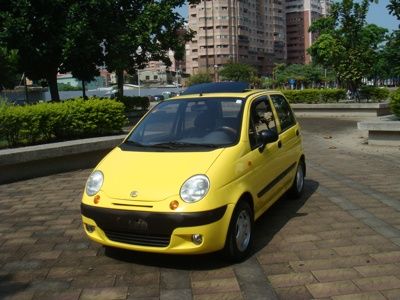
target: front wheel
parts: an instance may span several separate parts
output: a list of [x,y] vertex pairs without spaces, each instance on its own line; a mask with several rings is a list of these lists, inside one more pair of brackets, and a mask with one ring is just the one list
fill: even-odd
[[291,197],[296,199],[301,197],[303,193],[304,189],[305,168],[305,164],[303,160],[301,160],[298,165],[295,177],[292,185],[290,189],[289,190],[289,194]]
[[253,214],[249,204],[244,201],[240,201],[237,205],[234,211],[231,219],[224,250],[225,257],[232,261],[236,262],[241,261],[249,255],[251,248],[253,236],[253,229],[254,223],[253,218]]

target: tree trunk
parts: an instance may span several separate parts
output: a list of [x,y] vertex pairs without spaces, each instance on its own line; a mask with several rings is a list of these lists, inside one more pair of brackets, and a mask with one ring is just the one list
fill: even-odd
[[59,102],[60,100],[58,88],[57,83],[57,71],[48,74],[47,80],[49,87],[52,101]]
[[83,99],[87,100],[88,98],[86,94],[85,85],[85,81],[84,80],[80,81],[82,82],[82,91]]
[[123,83],[124,85],[123,70],[121,69],[117,69],[116,71],[117,81],[118,93],[117,97],[118,99],[122,99],[123,95]]

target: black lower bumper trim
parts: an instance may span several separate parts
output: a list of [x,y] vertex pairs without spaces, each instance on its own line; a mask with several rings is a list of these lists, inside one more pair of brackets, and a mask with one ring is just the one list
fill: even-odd
[[146,235],[136,234],[124,232],[120,232],[105,230],[104,231],[108,239],[117,242],[134,245],[144,246],[161,247],[165,247],[169,245],[170,241],[170,235],[156,236],[158,235]]
[[82,215],[95,221],[98,226],[104,231],[142,235],[163,236],[170,236],[174,229],[181,227],[188,227],[206,225],[217,221],[221,219],[225,213],[227,205],[209,211],[185,213],[177,212],[172,213],[150,212],[105,208],[95,207],[81,203],[81,211]]

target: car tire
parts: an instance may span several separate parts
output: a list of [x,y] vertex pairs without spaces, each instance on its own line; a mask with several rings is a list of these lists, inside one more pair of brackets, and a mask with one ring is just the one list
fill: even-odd
[[300,160],[298,164],[296,172],[292,186],[290,188],[288,193],[291,198],[297,199],[301,197],[303,193],[304,189],[305,168],[305,164],[303,160]]
[[253,212],[249,204],[245,201],[240,201],[236,206],[231,219],[226,239],[224,251],[223,250],[224,258],[233,262],[239,262],[244,260],[249,254],[251,249],[253,238],[253,231],[254,223]]

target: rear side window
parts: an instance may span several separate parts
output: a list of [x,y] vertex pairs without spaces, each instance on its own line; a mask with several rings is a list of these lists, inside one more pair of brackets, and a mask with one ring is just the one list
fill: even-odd
[[280,121],[282,131],[284,131],[289,128],[295,125],[296,123],[293,113],[288,103],[285,98],[281,95],[270,95],[270,97],[275,108],[279,119]]

